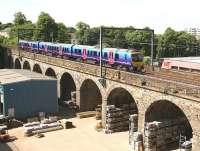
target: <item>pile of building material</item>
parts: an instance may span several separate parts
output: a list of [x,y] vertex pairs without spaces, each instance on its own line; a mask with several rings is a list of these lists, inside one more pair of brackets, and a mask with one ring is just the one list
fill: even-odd
[[102,106],[100,105],[98,105],[96,109],[95,107],[96,115],[95,116],[96,120],[100,120],[102,116]]
[[185,151],[191,151],[192,149],[192,141],[185,141],[182,145],[181,143],[181,148],[185,149]]
[[120,107],[122,108],[116,108],[115,105],[108,105],[106,108],[106,120],[105,133],[111,133],[125,131],[129,130],[129,115],[132,114],[137,113],[137,109],[135,104],[125,104]]
[[15,119],[11,119],[10,121],[9,119],[7,125],[9,129],[13,128],[22,127],[23,126],[23,122]]
[[129,118],[129,123],[130,121],[129,128],[130,132],[132,135],[135,131],[136,133],[138,129],[138,114],[132,114],[134,115],[130,115]]
[[81,119],[82,118],[94,117],[96,115],[96,111],[85,111],[87,112],[82,112],[76,113],[76,116]]
[[142,133],[140,132],[134,132],[130,135],[128,136],[130,136],[129,140],[129,144],[132,150],[133,149],[135,151],[143,151],[143,144]]
[[63,127],[64,129],[68,129],[73,128],[75,127],[71,121],[64,119],[60,120],[59,121]]
[[25,136],[30,136],[35,134],[47,132],[61,129],[63,128],[60,122],[57,122],[59,121],[55,118],[51,118],[49,119],[45,119],[40,122],[33,122],[25,124],[24,125]]
[[178,144],[179,140],[180,133],[184,134],[184,129],[181,128],[181,125],[184,125],[185,119],[183,118],[177,118],[179,119],[161,121],[157,121],[146,123],[145,124],[145,135],[144,139],[145,145],[145,151],[161,151],[165,150],[167,145],[175,143]]

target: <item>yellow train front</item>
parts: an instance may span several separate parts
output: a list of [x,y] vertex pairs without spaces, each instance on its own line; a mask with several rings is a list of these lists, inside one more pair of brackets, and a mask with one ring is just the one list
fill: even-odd
[[141,72],[144,70],[144,59],[143,55],[139,52],[133,51],[131,54],[132,58],[131,56],[132,60],[132,65],[134,69],[132,70],[136,71]]
[[134,49],[127,49],[109,48],[104,48],[103,51],[102,60],[103,58],[104,63],[111,65],[113,67],[117,67],[119,69],[126,69],[127,71],[134,72],[142,72],[144,68],[144,66],[143,55],[138,51]]

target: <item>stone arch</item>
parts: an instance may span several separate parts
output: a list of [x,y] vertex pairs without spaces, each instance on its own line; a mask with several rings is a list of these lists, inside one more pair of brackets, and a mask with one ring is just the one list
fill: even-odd
[[31,70],[31,67],[28,61],[24,61],[23,65],[23,69],[27,70]]
[[[192,137],[193,130],[189,120],[188,119],[183,109],[176,104],[171,101],[167,100],[157,100],[150,104],[150,106],[146,109],[145,114],[145,122],[150,123],[148,122],[158,121],[164,123],[168,123],[168,127],[170,127],[170,122],[172,126],[177,126],[177,137],[180,136],[180,132],[183,136],[186,136],[187,140],[191,139]],[[171,148],[172,146],[170,145],[166,145],[167,149],[174,149],[178,147],[179,146],[174,146]],[[178,143],[179,139],[178,141],[177,139],[177,145]],[[169,146],[170,148],[168,148]]]
[[15,64],[14,68],[17,69],[21,69],[21,64],[19,58],[17,58],[16,57],[15,62],[14,66]]
[[[109,92],[107,99],[109,105],[116,105],[114,106],[119,107],[124,104],[129,104],[133,103],[137,106],[135,101],[132,95],[129,91],[122,87],[117,87],[113,89]],[[137,107],[137,111],[138,113],[138,109]]]
[[45,73],[46,76],[49,76],[56,79],[57,77],[55,72],[54,69],[50,68],[48,68]]
[[39,64],[34,64],[33,68],[33,72],[36,72],[42,74],[42,70]]
[[102,104],[102,95],[100,90],[96,83],[92,80],[91,79],[87,79],[85,80],[84,80],[80,88],[80,110],[82,111],[86,111],[93,110],[98,106],[96,105]]
[[67,100],[71,99],[71,92],[76,91],[76,84],[73,78],[69,73],[66,72],[62,74],[60,81],[60,100]]

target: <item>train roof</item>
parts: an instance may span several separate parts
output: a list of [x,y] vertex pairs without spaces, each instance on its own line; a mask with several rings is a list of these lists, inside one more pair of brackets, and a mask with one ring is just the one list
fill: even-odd
[[96,48],[94,46],[84,45],[74,45],[74,47],[78,47],[91,48]]

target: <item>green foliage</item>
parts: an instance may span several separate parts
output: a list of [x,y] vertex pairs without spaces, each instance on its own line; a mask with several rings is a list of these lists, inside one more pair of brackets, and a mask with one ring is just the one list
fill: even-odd
[[57,34],[57,42],[64,43],[70,43],[70,37],[68,33],[68,28],[62,23],[58,23],[57,26],[58,29]]
[[16,12],[14,15],[14,21],[13,21],[15,25],[22,25],[26,23],[27,22],[26,17],[22,12]]
[[144,64],[146,65],[150,65],[151,59],[149,56],[145,56],[147,57],[144,57]]
[[4,24],[1,23],[0,26],[0,30],[5,30],[3,29],[10,28],[12,25],[12,23],[8,23]]
[[76,31],[77,30],[73,27],[68,27],[67,30],[68,28],[68,33],[75,33]]
[[35,39],[43,41],[52,41],[52,39],[56,39],[57,38],[57,34],[58,28],[56,23],[54,19],[48,14],[44,12],[41,12],[41,13],[38,18],[38,20],[36,26],[39,30],[37,31],[35,35]]
[[167,28],[164,34],[159,36],[158,38],[157,55],[157,59],[165,57],[181,57],[194,56],[196,52],[195,49],[197,49],[199,45],[199,43],[194,36],[182,31],[181,32],[177,32],[174,30],[170,28]]
[[[43,12],[38,16],[38,20],[36,24],[33,24],[31,21],[27,20],[25,15],[21,12],[17,12],[14,16],[14,24],[11,23],[3,24],[0,21],[0,30],[3,30],[7,28],[11,28],[10,34],[10,38],[0,37],[0,44],[5,45],[16,45],[17,42],[18,30],[20,39],[30,40],[51,41],[53,40],[62,43],[70,43],[70,38],[69,33],[75,33],[78,40],[80,44],[96,46],[99,47],[99,28],[92,28],[87,24],[83,22],[76,23],[76,28],[72,27],[67,27],[62,23],[56,23],[54,19],[47,13]],[[195,37],[183,31],[179,32],[176,31],[171,28],[167,28],[164,34],[160,35],[155,35],[154,40],[154,56],[158,60],[163,57],[168,57],[191,56],[198,55],[198,51],[200,43]],[[103,39],[102,44],[103,47],[128,48],[134,48],[141,51],[144,56],[151,56],[151,32],[134,30],[134,27],[127,27],[131,30],[109,29],[103,29],[102,35]],[[148,65],[150,61],[149,57],[145,58],[145,63]],[[151,28],[146,27],[145,30],[149,30]]]
[[77,32],[76,30],[76,35],[79,40],[79,43],[82,44],[88,44],[88,39],[90,27],[88,24],[81,22],[80,22],[76,24]]

